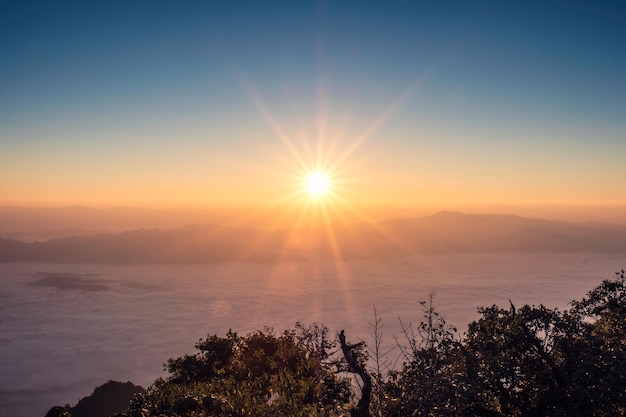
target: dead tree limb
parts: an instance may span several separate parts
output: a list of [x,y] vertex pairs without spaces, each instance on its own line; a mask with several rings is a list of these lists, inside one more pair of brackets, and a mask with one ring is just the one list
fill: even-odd
[[362,380],[363,384],[361,391],[361,396],[358,402],[356,411],[353,417],[371,417],[369,410],[369,406],[372,392],[372,381],[371,377],[359,362],[357,356],[353,351],[354,345],[347,344],[345,338],[344,329],[339,334],[339,339],[342,351],[350,367],[351,371],[359,375]]

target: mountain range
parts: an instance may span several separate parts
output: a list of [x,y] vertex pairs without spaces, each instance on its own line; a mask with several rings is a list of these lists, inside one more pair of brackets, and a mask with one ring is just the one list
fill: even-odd
[[0,262],[100,263],[113,264],[178,264],[247,261],[257,262],[304,261],[319,258],[359,259],[382,260],[415,254],[430,254],[492,252],[561,252],[626,253],[626,226],[603,223],[572,223],[549,220],[526,218],[514,215],[468,214],[444,211],[431,216],[374,223],[335,224],[313,228],[289,228],[270,232],[248,227],[229,227],[206,224],[160,229],[138,229],[125,232],[63,237],[33,242],[27,242],[14,239],[0,239]]

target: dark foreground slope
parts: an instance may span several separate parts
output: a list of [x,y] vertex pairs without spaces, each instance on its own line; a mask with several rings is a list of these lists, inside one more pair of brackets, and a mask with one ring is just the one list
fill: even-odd
[[106,383],[95,388],[92,394],[83,398],[74,407],[68,406],[62,407],[57,405],[49,410],[46,417],[108,417],[114,413],[118,413],[127,409],[130,401],[135,395],[144,392],[143,388],[130,382],[124,383],[110,380]]

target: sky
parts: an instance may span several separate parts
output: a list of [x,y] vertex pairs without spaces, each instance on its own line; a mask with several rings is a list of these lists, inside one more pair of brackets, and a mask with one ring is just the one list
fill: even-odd
[[539,205],[626,206],[626,6],[610,2],[554,1],[296,1],[229,2],[152,0],[127,2],[0,1],[0,205],[35,206],[226,207],[240,205],[281,207],[302,202],[306,173],[319,170],[329,175],[330,191],[325,202],[353,208],[370,204],[404,207],[426,206],[447,209],[471,205]]

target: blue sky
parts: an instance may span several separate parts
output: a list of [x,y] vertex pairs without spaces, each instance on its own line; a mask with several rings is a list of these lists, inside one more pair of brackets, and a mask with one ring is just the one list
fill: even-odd
[[[85,187],[99,188],[109,201],[126,201],[133,191],[116,195],[114,182],[135,178],[137,190],[146,188],[150,175],[163,183],[168,171],[179,171],[197,187],[197,193],[221,194],[227,177],[241,187],[241,198],[249,194],[245,178],[253,173],[232,166],[267,165],[266,171],[273,171],[271,153],[289,153],[258,106],[268,109],[294,144],[302,131],[313,149],[322,136],[341,151],[389,109],[394,107],[353,154],[367,160],[366,171],[376,171],[396,188],[370,181],[369,196],[384,191],[386,199],[399,200],[409,190],[417,190],[427,200],[488,200],[502,194],[505,200],[626,201],[626,193],[617,186],[626,179],[621,157],[626,149],[626,9],[621,3],[560,1],[533,2],[361,1],[292,2],[29,2],[5,1],[0,4],[0,163],[0,187],[6,203],[96,201]],[[455,192],[453,183],[478,190],[475,195]],[[117,166],[115,180],[103,177],[106,166]],[[55,199],[40,190],[53,184]],[[72,179],[77,171],[83,172],[84,185]],[[351,172],[366,191],[364,175]],[[145,166],[145,178],[132,165]],[[206,169],[196,155],[205,155]],[[146,205],[158,200],[154,196],[145,199]],[[427,177],[429,186],[415,182]],[[76,159],[87,161],[85,166],[76,165]]]

